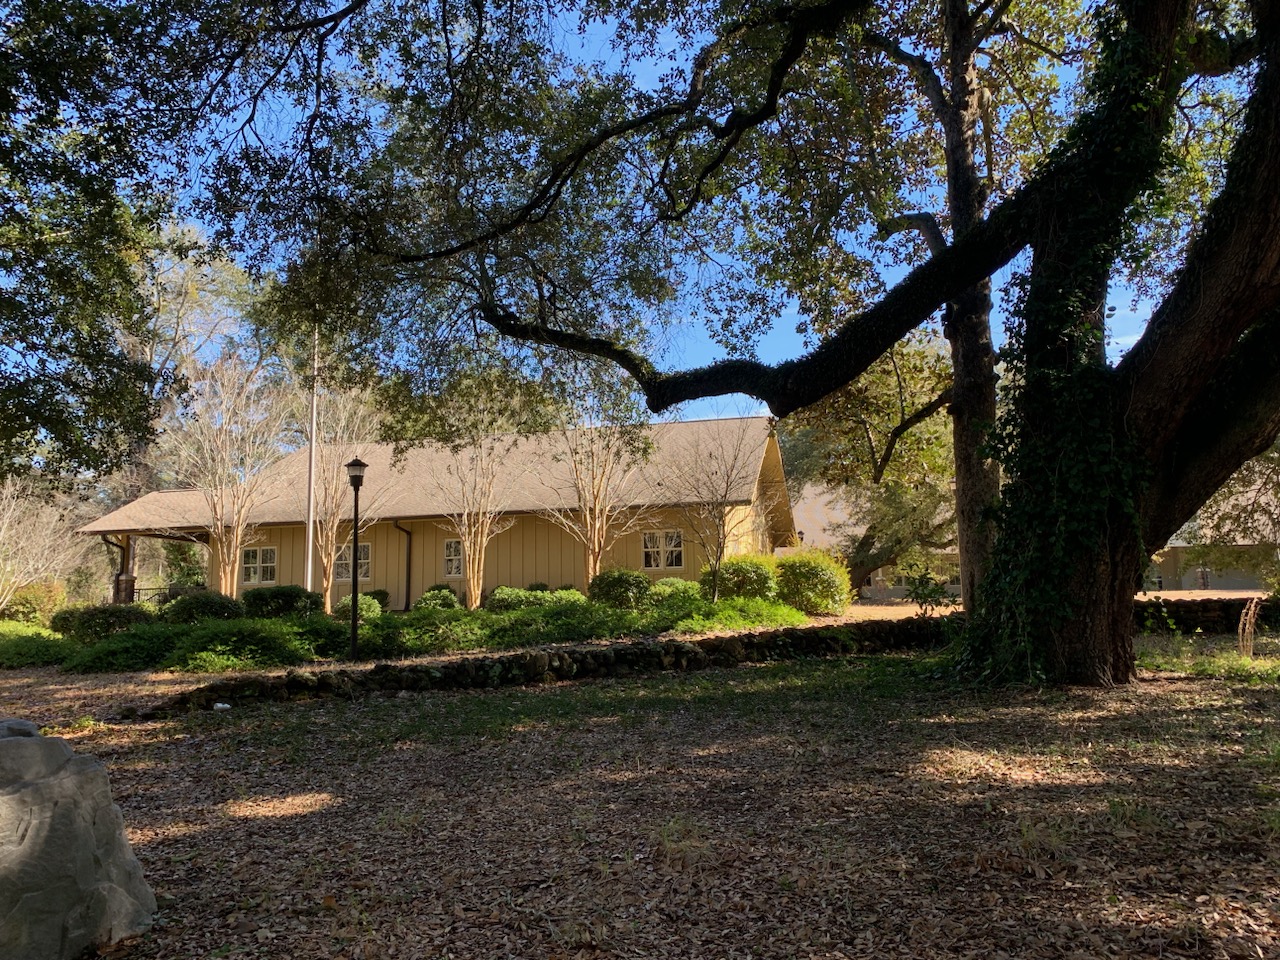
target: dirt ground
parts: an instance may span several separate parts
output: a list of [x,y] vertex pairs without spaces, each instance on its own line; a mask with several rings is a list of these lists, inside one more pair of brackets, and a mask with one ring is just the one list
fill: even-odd
[[[110,956],[152,960],[187,958],[811,958],[1223,958],[1280,956],[1280,695],[1275,687],[1149,674],[1126,689],[985,692],[955,688],[902,658],[855,657],[637,680],[560,684],[543,688],[267,704],[148,723],[78,721],[58,732],[107,764],[134,848],[162,904],[155,928]],[[113,703],[177,690],[192,678],[70,678],[43,671],[0,672],[2,711],[39,720],[109,716]]]

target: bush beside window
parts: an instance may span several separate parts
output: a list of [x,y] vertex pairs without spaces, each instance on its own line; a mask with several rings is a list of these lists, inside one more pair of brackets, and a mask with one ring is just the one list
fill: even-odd
[[588,591],[588,596],[591,601],[622,609],[636,609],[643,603],[651,588],[650,580],[646,575],[638,571],[622,569],[614,569],[601,572],[592,579]]
[[281,586],[259,587],[245,591],[242,599],[246,616],[253,618],[278,618],[292,616],[304,616],[323,610],[324,602],[321,594],[309,591],[298,585],[279,585]]
[[437,585],[424,592],[413,604],[413,610],[434,609],[460,609],[462,605],[453,589],[446,585]]
[[[777,595],[777,561],[770,555],[740,555],[726,558],[720,564],[718,575],[718,598],[746,597],[772,601]],[[704,567],[699,581],[703,595],[710,598],[713,594],[713,580],[717,579],[709,567]]]
[[544,607],[564,604],[585,603],[587,598],[574,589],[552,591],[548,589],[538,590],[499,586],[490,593],[484,604],[485,609],[494,612],[503,612],[534,607]]
[[[381,619],[383,612],[383,608],[376,598],[366,594],[359,594],[358,599],[358,622],[364,623]],[[351,598],[349,594],[337,600],[333,608],[333,618],[350,622],[352,613]]]

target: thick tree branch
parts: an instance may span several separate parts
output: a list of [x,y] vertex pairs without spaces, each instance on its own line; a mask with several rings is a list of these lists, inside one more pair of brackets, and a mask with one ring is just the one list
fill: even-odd
[[[773,117],[787,77],[814,37],[832,35],[867,13],[873,0],[828,0],[815,4],[780,4],[727,25],[721,36],[704,46],[695,59],[689,86],[681,98],[663,103],[618,122],[606,124],[551,161],[531,194],[490,228],[447,247],[418,252],[392,250],[368,234],[359,235],[360,244],[372,252],[408,264],[442,260],[477,249],[547,215],[567,185],[597,151],[632,134],[681,118],[685,120],[677,135],[701,129],[707,131],[720,145],[713,155],[694,175],[694,185],[686,202],[663,219],[679,219],[698,201],[706,181],[720,168],[745,133]],[[727,53],[733,41],[757,29],[781,26],[789,28],[780,51],[770,66],[769,79],[761,101],[750,109],[733,108],[725,119],[717,121],[698,113],[706,98],[708,78],[713,65]]]
[[1118,366],[1123,396],[1129,401],[1123,414],[1125,428],[1131,435],[1144,437],[1156,457],[1190,409],[1204,402],[1205,385],[1247,329],[1280,306],[1280,193],[1274,186],[1280,179],[1280,154],[1273,145],[1280,142],[1280,37],[1273,37],[1268,45],[1266,62],[1258,74],[1246,114],[1244,129],[1233,150],[1224,187],[1212,203],[1202,231],[1193,242],[1173,288],[1157,310],[1141,338]]
[[1208,30],[1200,30],[1188,49],[1188,57],[1196,74],[1203,76],[1219,76],[1233,71],[1251,62],[1259,56],[1261,48],[1257,37],[1244,34],[1224,35]]
[[270,28],[269,32],[283,35],[301,33],[328,28],[333,28],[353,16],[367,6],[369,0],[353,0],[345,6],[330,13],[306,20],[287,22]]
[[1203,400],[1182,425],[1164,457],[1152,463],[1153,483],[1144,500],[1143,521],[1145,543],[1149,550],[1162,546],[1244,463],[1268,449],[1280,434],[1280,308],[1275,308],[1265,321],[1240,339],[1226,364],[1203,392]]
[[913,230],[917,231],[924,237],[932,255],[938,255],[945,251],[948,243],[935,216],[927,211],[920,211],[901,215],[884,220],[878,226],[877,237],[883,241],[898,233]]
[[[973,30],[973,44],[975,48],[981,45],[993,34],[1010,28],[1004,18],[1013,0],[998,0],[984,22]],[[975,23],[981,12],[981,7],[972,14],[971,21]],[[1046,52],[1040,46],[1036,45],[1042,52]],[[1019,32],[1018,37],[1025,40]]]

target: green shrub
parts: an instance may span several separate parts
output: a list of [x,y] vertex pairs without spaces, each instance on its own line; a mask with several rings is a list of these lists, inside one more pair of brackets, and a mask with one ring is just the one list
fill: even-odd
[[172,653],[179,639],[186,631],[170,624],[149,622],[135,624],[120,632],[105,636],[88,646],[81,647],[63,663],[64,670],[77,673],[131,672],[157,669]]
[[920,616],[930,616],[937,609],[952,606],[957,598],[952,593],[944,580],[926,569],[906,576],[907,587],[904,594],[905,598],[916,604]]
[[[718,577],[718,598],[745,597],[770,600],[777,596],[777,561],[770,555],[741,555],[726,558],[721,562]],[[713,593],[713,575],[710,568],[704,568],[700,578],[701,591],[709,599]]]
[[388,611],[390,606],[390,592],[384,589],[379,588],[374,590],[364,591],[361,595],[370,597],[377,601],[382,612]]
[[309,616],[292,621],[298,629],[300,638],[318,654],[325,656],[333,656],[345,654],[349,650],[350,632],[349,620],[345,623],[337,621],[332,617],[319,612]]
[[18,589],[8,603],[0,612],[0,620],[11,621],[49,626],[52,616],[66,604],[66,592],[62,584],[50,581],[33,584]]
[[[383,609],[377,599],[367,594],[360,594],[358,598],[358,622],[364,623],[376,620],[382,617]],[[350,623],[351,617],[351,596],[348,594],[337,601],[333,608],[333,617]]]
[[428,609],[459,609],[462,605],[453,589],[445,585],[438,585],[428,590],[413,603],[413,610]]
[[662,578],[653,584],[647,599],[648,605],[653,609],[655,616],[653,620],[655,629],[651,632],[659,633],[671,628],[678,621],[694,614],[708,605],[697,582],[678,578]]
[[591,601],[622,609],[636,609],[643,603],[651,587],[650,581],[646,575],[638,571],[622,569],[614,569],[600,572],[591,580],[588,591],[588,596]]
[[805,550],[779,558],[777,564],[778,600],[810,615],[842,613],[849,605],[851,594],[849,574],[846,566],[828,553],[818,550]]
[[105,604],[91,606],[67,607],[57,612],[51,619],[51,628],[66,637],[84,644],[91,644],[136,625],[153,623],[156,619],[155,609],[150,604]]
[[0,669],[14,669],[39,666],[50,666],[60,664],[80,648],[78,644],[38,625],[15,622],[0,622]]
[[576,590],[560,591],[540,590],[525,590],[504,586],[498,586],[490,593],[484,604],[485,609],[494,612],[504,612],[535,607],[543,607],[586,602],[586,598]]
[[550,590],[549,584],[539,581],[528,584],[526,589],[531,592],[549,592]]
[[164,662],[164,666],[186,672],[234,669],[250,669],[298,665],[314,658],[314,650],[304,637],[297,624],[280,620],[241,619],[224,621],[211,620],[197,625],[182,636]]
[[224,620],[243,619],[247,616],[245,606],[240,600],[210,591],[202,591],[178,596],[165,606],[162,616],[163,622],[175,624],[196,624],[211,620]]
[[254,588],[244,592],[242,600],[246,616],[253,618],[278,618],[290,616],[304,616],[323,610],[324,602],[321,594],[309,591],[298,585],[281,585]]

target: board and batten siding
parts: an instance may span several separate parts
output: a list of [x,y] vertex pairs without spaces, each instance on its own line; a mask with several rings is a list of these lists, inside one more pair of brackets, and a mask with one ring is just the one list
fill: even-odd
[[[431,586],[445,582],[461,594],[463,579],[444,576],[444,543],[457,537],[440,519],[399,520],[399,527],[409,531],[411,539],[392,521],[376,521],[361,532],[360,541],[371,545],[371,578],[360,582],[360,590],[387,590],[392,610],[405,610]],[[501,585],[524,588],[535,582],[545,583],[553,589],[569,585],[586,592],[584,548],[576,538],[549,519],[529,513],[515,516],[511,525],[493,538],[486,549],[484,587],[486,593]],[[708,559],[690,527],[690,519],[679,508],[655,510],[640,527],[622,536],[605,554],[602,569],[623,568],[642,571],[655,580],[668,576],[696,580]],[[277,551],[277,576],[274,583],[239,585],[238,596],[256,586],[303,585],[305,576],[305,528],[301,525],[259,526],[250,547],[275,547]],[[770,551],[768,518],[753,506],[732,506],[729,554]],[[643,532],[674,530],[682,530],[684,563],[680,568],[643,569]],[[350,592],[349,578],[334,582],[331,600],[335,603]],[[216,547],[209,552],[209,583],[216,586],[218,560]],[[318,550],[314,562],[315,587],[320,588],[320,560]],[[406,586],[406,561],[409,573]]]

